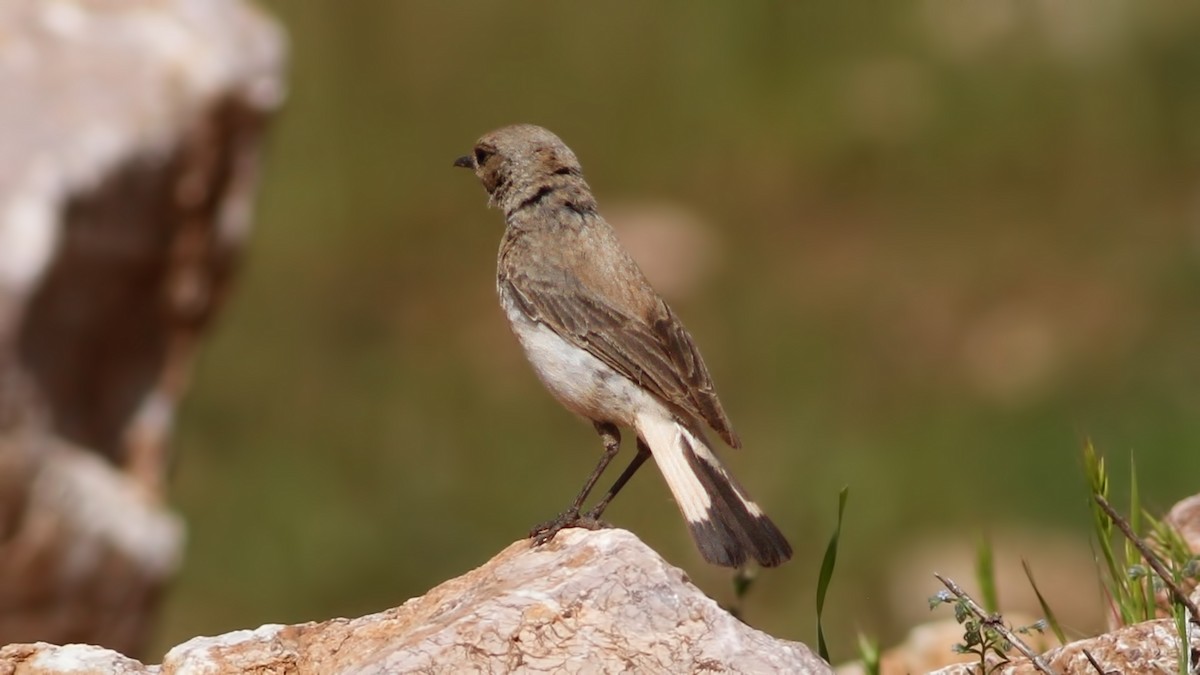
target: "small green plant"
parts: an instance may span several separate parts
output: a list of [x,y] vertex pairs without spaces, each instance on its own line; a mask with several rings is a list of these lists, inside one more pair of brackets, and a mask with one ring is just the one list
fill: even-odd
[[[1104,565],[1103,572],[1105,586],[1113,615],[1121,625],[1130,625],[1154,617],[1153,593],[1147,593],[1142,579],[1135,579],[1128,572],[1142,561],[1135,550],[1131,556],[1130,546],[1124,547],[1123,555],[1120,559],[1113,546],[1115,531],[1114,523],[1096,501],[1095,496],[1109,499],[1109,479],[1104,458],[1097,453],[1093,444],[1089,441],[1084,444],[1083,453],[1085,471],[1093,498],[1091,510],[1094,531]],[[1131,512],[1138,513],[1140,509],[1137,501],[1136,472],[1131,472]]]
[[[1084,448],[1084,460],[1092,496],[1093,523],[1105,564],[1105,585],[1115,617],[1124,625],[1152,619],[1161,611],[1174,619],[1180,642],[1179,657],[1180,672],[1193,672],[1189,636],[1190,624],[1200,625],[1200,611],[1188,596],[1196,586],[1200,563],[1187,544],[1173,527],[1143,511],[1138,500],[1136,473],[1131,464],[1130,515],[1126,519],[1112,507],[1108,499],[1108,479],[1103,461],[1089,441]],[[1125,536],[1123,560],[1118,561],[1112,547],[1115,527]]]
[[838,546],[845,507],[847,501],[849,488],[844,486],[839,495],[838,517],[835,528],[826,549],[819,575],[817,587],[816,600],[818,652],[823,660],[830,661],[822,622],[824,602],[827,590],[831,581],[836,562]]
[[1009,662],[1009,652],[1016,648],[1028,657],[1040,671],[1050,672],[1023,642],[1015,636],[1044,632],[1045,621],[1039,621],[1027,626],[1014,627],[1006,625],[1000,614],[987,613],[967,595],[946,579],[941,580],[951,589],[940,592],[929,598],[931,610],[946,603],[953,607],[955,619],[964,628],[963,641],[953,646],[955,653],[976,655],[979,660],[979,670],[982,675],[991,675]]
[[[1101,569],[1101,577],[1114,618],[1124,626],[1165,616],[1172,617],[1179,636],[1178,665],[1180,673],[1200,673],[1193,651],[1189,648],[1191,632],[1200,628],[1200,608],[1189,598],[1200,583],[1200,560],[1175,528],[1141,508],[1135,467],[1131,459],[1128,519],[1117,512],[1109,502],[1109,477],[1104,459],[1089,441],[1083,448],[1084,467],[1092,499],[1093,524]],[[948,589],[930,597],[930,609],[951,604],[956,621],[963,627],[963,641],[953,647],[957,653],[977,656],[980,675],[989,675],[1010,662],[1008,653],[1014,649],[1024,655],[1039,672],[1050,673],[1049,667],[1019,637],[1050,628],[1060,643],[1067,644],[1065,633],[1035,581],[1030,564],[1022,560],[1024,571],[1046,618],[1028,626],[1010,627],[996,611],[998,605],[992,546],[986,537],[981,538],[976,550],[975,569],[982,605],[947,578],[935,575]],[[860,635],[860,651],[865,665],[871,652]],[[1125,539],[1119,548],[1115,541],[1118,531]],[[1099,671],[1100,667],[1088,653],[1089,662]]]

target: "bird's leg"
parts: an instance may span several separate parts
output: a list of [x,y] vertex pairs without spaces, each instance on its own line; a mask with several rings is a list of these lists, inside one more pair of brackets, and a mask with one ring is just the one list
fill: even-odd
[[528,535],[534,540],[534,547],[550,542],[560,530],[569,527],[585,527],[589,529],[596,529],[601,525],[593,518],[581,516],[580,509],[599,478],[620,449],[620,433],[615,425],[605,422],[594,422],[595,427],[602,440],[605,450],[600,460],[585,482],[581,490],[569,508],[555,518],[537,526]]
[[638,452],[607,492],[596,505],[583,516],[584,519],[599,522],[600,517],[608,505],[640,467],[651,455],[650,449],[640,437],[637,441]]

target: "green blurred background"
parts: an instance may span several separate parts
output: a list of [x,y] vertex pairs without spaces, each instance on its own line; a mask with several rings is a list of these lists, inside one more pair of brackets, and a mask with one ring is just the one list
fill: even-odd
[[[494,298],[494,263],[503,222],[471,174],[450,167],[484,131],[513,122],[537,122],[557,132],[579,155],[599,200],[643,260],[699,342],[746,450],[725,453],[735,471],[794,541],[795,562],[762,575],[747,600],[746,620],[777,636],[814,642],[814,586],[842,485],[852,489],[839,562],[827,606],[834,660],[851,657],[856,629],[896,641],[937,584],[927,573],[898,579],[893,568],[932,536],[971,542],[984,532],[1036,530],[1086,547],[1088,512],[1078,448],[1090,436],[1109,457],[1120,485],[1134,456],[1145,504],[1157,511],[1200,489],[1200,4],[1128,2],[684,3],[275,2],[260,3],[286,26],[292,41],[291,92],[269,144],[255,239],[239,287],[203,357],[182,421],[172,495],[191,528],[185,568],[170,597],[159,644],[270,622],[298,622],[384,610],[482,562],[566,505],[600,452],[595,434],[546,395],[520,353]],[[729,573],[701,562],[659,475],[647,469],[608,511],[724,603],[732,596]],[[1044,546],[1009,552],[1052,567]],[[916,607],[895,607],[895,584],[914,595]]]

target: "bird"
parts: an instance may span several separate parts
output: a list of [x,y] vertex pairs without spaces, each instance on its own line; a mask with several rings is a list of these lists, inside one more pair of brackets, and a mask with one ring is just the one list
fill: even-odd
[[[704,433],[706,425],[733,449],[742,446],[718,398],[708,370],[693,339],[669,305],[654,290],[600,212],[575,153],[553,132],[532,124],[514,124],[486,133],[475,143],[471,153],[454,160],[454,166],[473,170],[488,195],[488,205],[504,213],[506,226],[498,252],[497,289],[502,308],[517,339],[541,382],[565,408],[592,423],[603,444],[601,459],[568,509],[529,532],[535,546],[546,544],[564,527],[603,528],[600,515],[647,459],[652,457],[663,475],[702,557],[711,564],[739,568],[751,560],[766,568],[780,565],[793,555],[787,539],[721,463]],[[601,475],[620,450],[621,427],[636,431],[638,453],[591,510],[580,512]]]

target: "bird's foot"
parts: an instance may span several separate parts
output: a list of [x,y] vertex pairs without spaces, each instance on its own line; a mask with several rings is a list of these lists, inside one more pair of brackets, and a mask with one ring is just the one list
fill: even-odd
[[529,536],[533,541],[534,548],[550,542],[562,529],[573,528],[582,528],[592,530],[603,529],[611,526],[590,513],[580,514],[578,509],[569,509],[553,519],[537,525],[530,531]]

